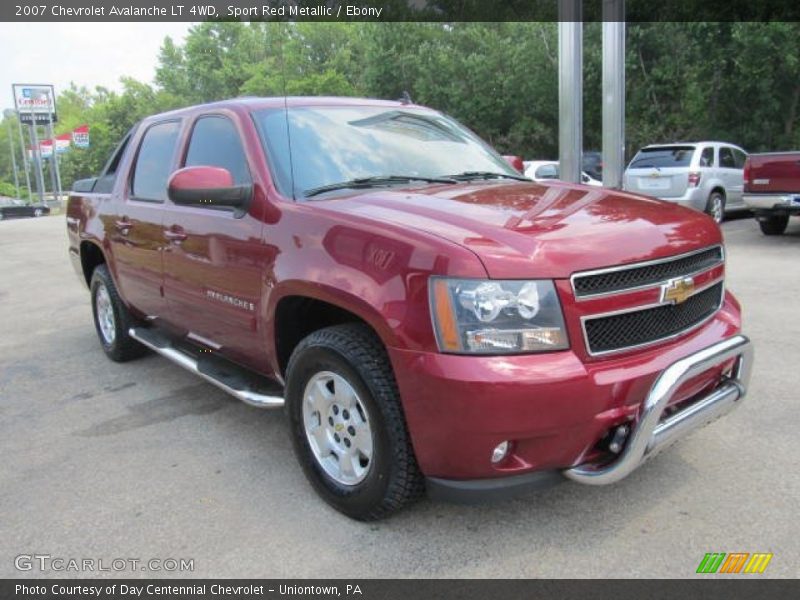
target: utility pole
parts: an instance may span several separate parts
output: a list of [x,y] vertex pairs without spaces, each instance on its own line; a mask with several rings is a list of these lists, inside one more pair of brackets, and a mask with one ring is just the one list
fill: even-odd
[[20,145],[22,153],[24,170],[25,172],[26,182],[28,193],[28,200],[32,205],[32,189],[31,185],[28,160],[21,121],[20,114],[16,112],[17,118],[17,122],[20,140]]
[[50,167],[51,181],[55,198],[59,203],[61,198],[60,177],[57,155],[57,145],[54,133],[52,116],[55,105],[55,98],[51,94],[51,90],[34,89],[32,92],[32,100],[46,99],[47,121],[47,131],[51,141],[51,159]]
[[602,138],[603,184],[606,188],[620,189],[623,183],[625,132],[625,33],[624,0],[603,0],[602,47]]
[[[57,141],[54,129],[52,117],[53,111],[48,108],[48,113],[49,133],[52,143],[52,149],[53,153],[51,157],[54,176],[54,188],[56,191],[56,197],[59,203],[60,202],[62,192],[60,170],[58,162]],[[55,103],[54,90],[53,93],[53,99],[50,98],[50,91],[49,90],[44,93],[48,100],[48,106],[55,108]]]
[[559,0],[558,58],[559,62],[559,178],[564,181],[574,183],[581,183],[582,159],[583,93],[582,78],[583,56],[582,47],[583,43],[582,0]]
[[7,124],[9,139],[9,145],[12,164],[12,168],[14,173],[14,180],[16,191],[16,197],[20,199],[21,193],[20,195],[19,179],[17,169],[13,139],[13,129],[11,123],[11,119],[15,116],[15,112],[11,110],[5,110],[3,114]]
[[37,130],[36,115],[31,106],[31,122],[30,126],[31,140],[33,144],[33,154],[36,165],[36,172],[38,191],[39,200],[41,204],[45,204],[44,195],[44,179],[42,169],[42,163],[41,150]]

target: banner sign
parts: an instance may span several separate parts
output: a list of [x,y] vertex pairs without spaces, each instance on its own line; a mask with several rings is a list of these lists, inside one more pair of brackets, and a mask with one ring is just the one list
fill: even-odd
[[83,125],[76,128],[72,131],[72,142],[75,147],[80,148],[88,148],[90,144],[89,135],[89,129],[88,125]]
[[[56,136],[56,150],[58,154],[62,154],[70,150],[73,145],[77,148],[89,148],[89,129],[88,125],[83,125],[76,128],[71,132],[62,134]],[[42,158],[50,158],[52,155],[52,140],[48,139],[43,139],[39,144],[40,154]],[[33,160],[33,146],[28,146],[27,153],[30,160]]]
[[29,124],[35,121],[38,125],[44,125],[50,122],[57,123],[57,117],[54,86],[47,84],[13,84],[12,89],[16,108],[21,122]]
[[[69,150],[70,146],[71,134],[63,134],[56,137],[56,152],[59,154],[63,154]],[[42,158],[49,158],[52,154],[52,140],[49,139],[40,141],[40,150]]]

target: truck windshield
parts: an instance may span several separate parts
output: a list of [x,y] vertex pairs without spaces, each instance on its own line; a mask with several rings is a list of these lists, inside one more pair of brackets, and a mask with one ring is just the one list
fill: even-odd
[[504,159],[471,132],[450,118],[431,110],[390,106],[310,106],[263,110],[255,113],[255,119],[267,151],[273,176],[281,193],[299,199],[315,196],[329,186],[331,191],[341,188],[338,183],[370,180],[372,187],[394,185],[429,179],[445,179],[457,174],[478,173],[515,178],[521,177]]
[[630,163],[629,168],[649,168],[682,167],[689,166],[695,149],[695,146],[669,146],[665,147],[650,147],[641,149]]

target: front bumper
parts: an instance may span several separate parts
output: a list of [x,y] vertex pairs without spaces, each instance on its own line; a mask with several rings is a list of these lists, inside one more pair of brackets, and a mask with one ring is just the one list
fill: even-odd
[[[747,384],[750,344],[739,334],[740,318],[738,303],[728,293],[722,308],[705,326],[667,344],[614,357],[584,361],[571,351],[527,356],[485,357],[463,356],[390,349],[411,438],[421,470],[438,491],[492,496],[499,488],[537,487],[553,478],[533,476],[543,472],[569,472],[572,479],[590,479],[599,484],[624,477],[660,447],[737,404]],[[610,454],[598,450],[598,442],[618,425],[627,423],[633,430],[627,441],[623,466],[614,468],[614,475],[603,475]],[[512,441],[512,453],[498,464],[491,464],[491,449],[504,440]],[[742,368],[733,354],[717,355],[721,345],[741,348]],[[656,398],[653,390],[662,390],[667,377],[675,384]],[[736,386],[730,382],[731,368],[738,373]],[[665,406],[670,418],[661,419]],[[706,360],[709,353],[720,360]]]
[[[726,414],[739,405],[746,394],[750,379],[753,359],[753,347],[748,338],[742,335],[736,335],[686,357],[672,364],[661,374],[653,385],[643,404],[642,413],[633,428],[624,448],[618,457],[608,464],[585,464],[565,470],[566,477],[580,483],[599,485],[614,483],[624,478],[649,458],[678,439]],[[665,418],[664,414],[670,400],[685,382],[710,369],[728,363],[731,359],[735,359],[729,376],[724,375],[719,384],[707,393]]]

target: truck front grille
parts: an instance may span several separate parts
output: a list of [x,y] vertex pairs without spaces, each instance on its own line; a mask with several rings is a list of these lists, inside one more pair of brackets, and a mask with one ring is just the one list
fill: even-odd
[[585,319],[584,326],[588,349],[591,354],[599,354],[646,345],[670,338],[701,324],[715,313],[723,302],[724,284],[720,282],[695,294],[680,304],[667,304],[645,309]]
[[722,246],[715,246],[701,251],[656,261],[579,274],[573,277],[573,288],[577,299],[599,295],[617,293],[635,288],[645,287],[677,277],[687,275],[708,269],[724,261]]

